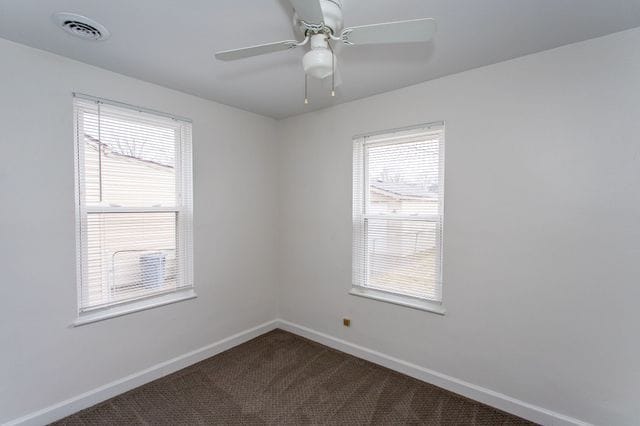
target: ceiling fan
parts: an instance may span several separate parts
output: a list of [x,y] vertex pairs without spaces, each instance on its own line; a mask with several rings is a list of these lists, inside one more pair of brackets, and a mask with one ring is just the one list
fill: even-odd
[[294,28],[302,35],[303,41],[288,40],[217,52],[215,56],[218,60],[229,61],[297,48],[309,44],[311,49],[303,56],[302,62],[305,73],[305,103],[308,103],[307,92],[307,75],[321,80],[332,76],[331,96],[335,96],[336,57],[332,43],[340,43],[349,46],[372,44],[419,42],[427,42],[436,31],[435,19],[425,18],[343,28],[342,0],[289,0],[295,12],[293,19]]

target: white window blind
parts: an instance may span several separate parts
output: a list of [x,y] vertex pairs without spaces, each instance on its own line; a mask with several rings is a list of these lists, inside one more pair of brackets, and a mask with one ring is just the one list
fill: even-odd
[[442,125],[430,125],[423,127],[354,139],[353,163],[353,286],[437,302],[442,301],[441,263],[442,258],[444,130]]
[[118,103],[76,95],[74,99],[76,158],[77,238],[77,257],[79,273],[79,311],[83,313],[192,287],[192,181],[191,158],[191,122],[161,114],[139,110]]

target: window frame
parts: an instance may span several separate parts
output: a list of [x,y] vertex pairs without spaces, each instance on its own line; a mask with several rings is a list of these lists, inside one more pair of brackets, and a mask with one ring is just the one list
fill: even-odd
[[[352,241],[352,285],[348,294],[443,315],[446,311],[443,304],[444,295],[443,290],[444,215],[445,171],[445,123],[441,121],[353,136],[353,172],[352,185],[354,193],[352,198],[354,203],[352,217],[353,230]],[[439,199],[438,214],[404,214],[391,217],[388,215],[367,213],[367,207],[369,193],[367,189],[368,177],[368,147],[410,143],[412,134],[418,131],[427,131],[439,133]],[[387,291],[368,286],[370,262],[369,258],[367,224],[370,220],[395,220],[400,221],[413,220],[424,222],[435,223],[439,229],[436,233],[436,242],[438,253],[436,258],[437,266],[437,281],[439,288],[440,300],[418,297],[400,292]],[[362,257],[361,270],[356,270],[356,257]],[[355,203],[358,195],[360,203]]]
[[[192,120],[185,118],[128,104],[73,92],[74,160],[76,252],[77,296],[77,318],[71,325],[77,326],[169,304],[197,297],[193,276],[193,189],[192,166]],[[93,102],[99,105],[109,105],[158,117],[169,118],[176,121],[176,134],[175,161],[175,206],[103,206],[87,205],[85,198],[85,148],[81,145],[84,139],[78,134],[83,127],[76,109],[77,100]],[[120,300],[93,307],[83,306],[83,293],[88,281],[88,223],[89,215],[107,213],[175,213],[176,223],[176,249],[180,254],[181,268],[178,283],[184,283],[173,289],[145,294],[133,298]]]

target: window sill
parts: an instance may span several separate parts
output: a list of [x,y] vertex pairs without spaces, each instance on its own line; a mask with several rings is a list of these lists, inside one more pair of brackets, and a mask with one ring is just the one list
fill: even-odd
[[350,295],[367,298],[410,308],[433,313],[440,315],[444,315],[446,311],[442,304],[426,300],[423,300],[407,296],[391,294],[373,289],[358,287],[353,287],[349,292]]
[[75,327],[117,317],[145,310],[196,298],[197,296],[193,288],[189,288],[171,293],[157,296],[142,300],[88,312],[80,314],[77,320],[72,323],[72,326]]

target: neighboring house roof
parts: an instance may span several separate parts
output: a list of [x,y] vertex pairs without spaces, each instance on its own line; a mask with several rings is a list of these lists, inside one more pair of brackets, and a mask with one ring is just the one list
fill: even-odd
[[102,148],[103,155],[110,155],[115,157],[119,157],[125,160],[132,160],[138,162],[144,163],[151,166],[157,166],[162,168],[166,168],[173,169],[174,167],[170,165],[155,161],[141,158],[136,156],[126,154],[118,151],[108,144],[97,139],[88,134],[85,134],[86,141],[90,144],[89,145],[97,151],[98,149],[98,145],[100,144]]
[[419,185],[402,182],[392,182],[377,180],[370,183],[371,187],[372,187],[391,196],[397,197],[410,198],[438,198],[437,192],[434,192],[429,189]]

